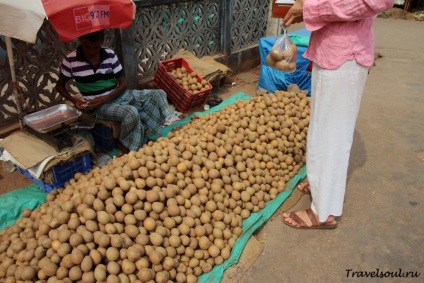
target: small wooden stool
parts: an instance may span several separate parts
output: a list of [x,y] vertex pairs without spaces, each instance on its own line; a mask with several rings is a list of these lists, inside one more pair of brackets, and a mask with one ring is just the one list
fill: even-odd
[[121,124],[120,122],[112,121],[102,120],[98,120],[97,119],[96,124],[101,124],[106,126],[112,130],[112,137],[116,139],[119,138]]
[[80,117],[80,120],[92,125],[93,126],[96,124],[101,124],[106,126],[112,129],[114,138],[118,138],[120,133],[120,124],[122,123],[115,121],[111,121],[98,119],[93,115],[88,114],[84,112],[83,112]]

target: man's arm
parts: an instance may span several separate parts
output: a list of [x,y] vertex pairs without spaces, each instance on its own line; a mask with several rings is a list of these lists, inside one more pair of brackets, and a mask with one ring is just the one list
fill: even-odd
[[93,108],[93,109],[101,106],[109,101],[114,99],[116,98],[124,92],[127,88],[127,82],[124,75],[122,75],[117,79],[118,81],[118,85],[112,92],[107,95],[97,97],[88,101],[87,102],[87,107],[89,108]]
[[74,104],[77,109],[81,110],[85,110],[86,108],[86,101],[83,101],[78,99],[74,97],[67,91],[66,86],[66,81],[60,76],[55,88],[64,98],[70,101]]

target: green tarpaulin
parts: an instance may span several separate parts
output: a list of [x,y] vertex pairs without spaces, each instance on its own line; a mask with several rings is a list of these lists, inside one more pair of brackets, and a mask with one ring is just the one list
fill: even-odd
[[305,36],[293,34],[288,36],[290,37],[291,41],[292,40],[295,45],[299,46],[308,47],[310,38],[309,36]]
[[22,189],[18,189],[4,194],[0,195],[0,231],[9,226],[15,223],[17,219],[21,218],[23,210],[27,208],[32,210],[38,207],[43,203],[46,202],[46,194],[41,188],[34,184],[32,184],[27,187]]

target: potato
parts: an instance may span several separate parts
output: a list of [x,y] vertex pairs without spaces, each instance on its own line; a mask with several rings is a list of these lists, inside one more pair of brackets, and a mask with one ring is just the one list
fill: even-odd
[[280,61],[284,59],[284,52],[281,48],[275,47],[271,49],[269,55],[270,53],[271,58],[275,61]]
[[291,62],[288,64],[288,72],[292,72],[296,71],[297,65],[295,61]]
[[277,69],[283,72],[287,72],[289,70],[289,66],[287,61],[283,60],[276,62],[275,67]]
[[274,60],[269,53],[266,57],[266,61],[267,65],[273,68],[275,67],[276,60],[275,62]]

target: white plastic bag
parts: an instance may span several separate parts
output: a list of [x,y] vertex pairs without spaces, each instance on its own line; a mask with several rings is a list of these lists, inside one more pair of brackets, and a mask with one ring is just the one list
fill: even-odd
[[279,71],[290,73],[296,71],[297,46],[295,45],[287,34],[287,30],[288,29],[284,28],[284,33],[278,37],[275,43],[271,49],[269,54],[266,57],[266,61],[269,66],[276,69],[281,70]]

